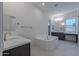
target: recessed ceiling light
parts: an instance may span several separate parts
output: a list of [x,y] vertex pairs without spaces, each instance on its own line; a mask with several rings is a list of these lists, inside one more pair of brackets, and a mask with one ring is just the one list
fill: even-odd
[[43,6],[46,4],[43,2],[42,5]]

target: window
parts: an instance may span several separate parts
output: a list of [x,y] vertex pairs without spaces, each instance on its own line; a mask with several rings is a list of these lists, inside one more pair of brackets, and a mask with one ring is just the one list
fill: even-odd
[[69,32],[73,33],[76,33],[76,19],[74,18],[68,18],[67,20],[66,18],[65,25],[65,31],[69,33]]
[[74,26],[76,23],[76,19],[72,18],[68,19],[66,19],[65,25],[72,26]]

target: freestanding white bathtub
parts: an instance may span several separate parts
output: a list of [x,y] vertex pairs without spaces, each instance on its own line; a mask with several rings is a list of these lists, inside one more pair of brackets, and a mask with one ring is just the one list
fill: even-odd
[[50,50],[51,50],[58,46],[58,37],[54,36],[49,36],[47,37],[43,36],[45,37],[41,36],[40,37],[36,37],[33,41],[34,45],[41,48],[41,49]]

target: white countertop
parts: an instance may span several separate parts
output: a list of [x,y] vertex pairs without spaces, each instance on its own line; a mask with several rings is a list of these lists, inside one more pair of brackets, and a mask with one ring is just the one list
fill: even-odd
[[12,38],[4,42],[4,47],[3,51],[17,47],[28,43],[31,43],[31,40],[18,36],[13,36]]
[[79,34],[76,32],[70,32],[58,31],[53,31],[51,32],[56,32],[68,34]]

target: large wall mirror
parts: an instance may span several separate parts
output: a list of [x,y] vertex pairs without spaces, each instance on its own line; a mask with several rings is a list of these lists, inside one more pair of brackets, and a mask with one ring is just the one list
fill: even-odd
[[[73,17],[66,17],[68,18],[63,18],[62,20],[59,18],[56,19],[58,20],[57,22],[55,18],[52,22],[51,20],[51,30],[52,32],[56,31],[54,32],[59,32],[70,33],[75,34],[77,31],[76,26],[77,28],[77,19]],[[59,22],[59,20],[60,20],[60,21]],[[49,23],[50,23],[50,22],[49,21]]]
[[64,19],[61,17],[56,17],[52,20],[51,21],[51,31],[54,32],[64,32]]

